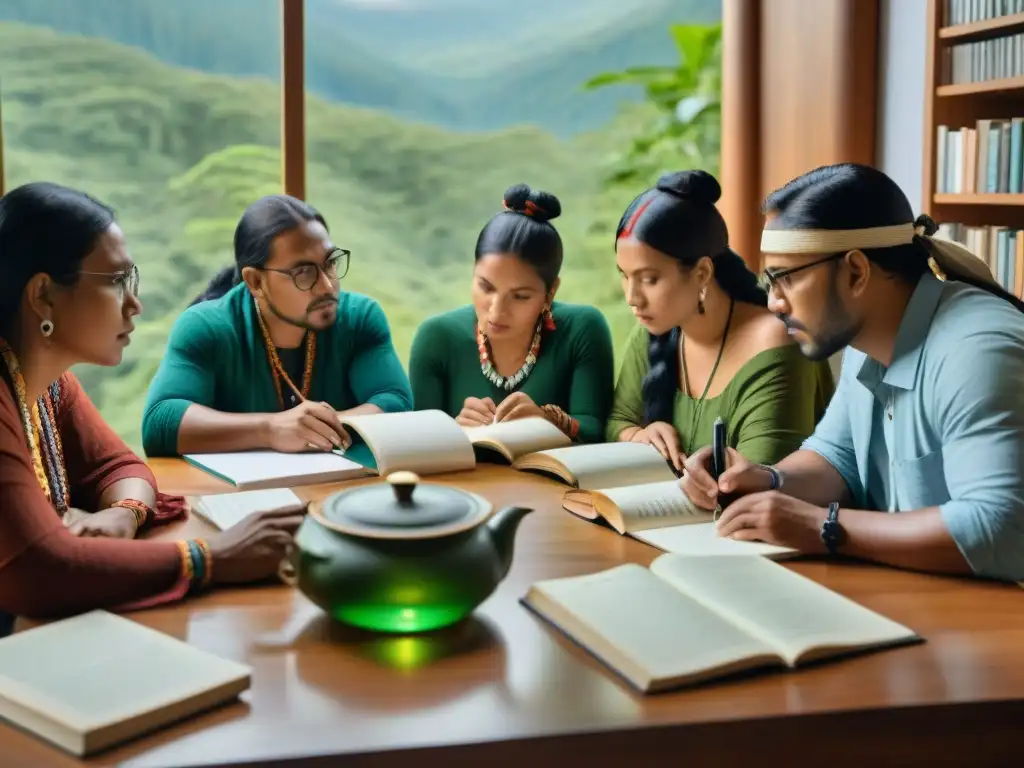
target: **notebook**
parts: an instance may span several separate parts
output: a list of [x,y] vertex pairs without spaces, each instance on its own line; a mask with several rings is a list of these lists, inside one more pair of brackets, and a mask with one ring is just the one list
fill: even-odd
[[251,667],[219,657],[123,617],[103,611],[95,611],[0,638],[0,718],[81,758],[236,698],[250,686]]
[[229,528],[255,513],[260,512],[293,509],[297,512],[304,512],[307,506],[292,490],[286,488],[272,489],[200,496],[189,499],[192,509],[198,514],[220,530]]
[[190,464],[242,490],[252,490],[337,482],[349,479],[370,476],[376,473],[362,465],[334,452],[326,453],[315,452],[294,454],[271,451],[249,451],[229,453],[187,454],[183,458]]

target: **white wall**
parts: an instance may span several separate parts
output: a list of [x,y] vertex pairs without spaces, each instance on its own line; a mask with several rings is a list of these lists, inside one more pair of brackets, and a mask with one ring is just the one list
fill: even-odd
[[893,178],[907,195],[915,214],[920,213],[922,197],[923,149],[927,0],[880,0],[878,131],[876,166]]

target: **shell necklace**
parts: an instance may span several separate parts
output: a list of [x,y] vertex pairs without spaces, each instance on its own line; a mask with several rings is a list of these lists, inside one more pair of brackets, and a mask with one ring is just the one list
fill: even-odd
[[517,387],[528,377],[536,363],[539,355],[541,344],[542,323],[538,322],[525,362],[520,369],[510,376],[501,376],[495,368],[490,356],[489,343],[479,326],[476,327],[476,334],[481,370],[483,374],[494,386],[507,391],[511,391]]

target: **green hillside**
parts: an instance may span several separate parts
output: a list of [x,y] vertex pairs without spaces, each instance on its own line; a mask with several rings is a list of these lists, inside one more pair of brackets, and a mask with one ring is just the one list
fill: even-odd
[[[564,137],[601,126],[613,116],[621,99],[637,100],[640,92],[632,87],[585,93],[578,85],[606,69],[672,62],[673,48],[665,30],[668,22],[716,20],[720,15],[720,0],[558,0],[522,0],[512,13],[484,0],[431,0],[387,10],[336,0],[306,0],[306,60],[308,89],[330,101],[381,109],[397,116],[459,130],[489,130],[530,122]],[[56,31],[106,39],[141,48],[163,62],[215,74],[280,79],[280,0],[0,0],[0,20],[49,27]]]
[[[280,190],[279,89],[266,81],[208,75],[172,67],[134,48],[21,25],[0,23],[0,66],[8,185],[44,178],[84,188],[116,206],[141,274],[145,311],[123,366],[117,369],[83,368],[81,378],[109,422],[136,447],[144,393],[162,354],[169,326],[215,271],[231,262],[232,231],[244,207],[258,196]],[[559,194],[566,214],[557,222],[568,248],[561,299],[598,304],[610,319],[618,343],[632,324],[615,274],[611,231],[630,194],[602,192],[600,159],[625,143],[643,116],[629,113],[600,130],[566,141],[529,125],[491,133],[464,134],[404,121],[387,114],[310,99],[307,107],[309,200],[324,212],[336,241],[353,251],[352,265],[342,289],[371,294],[385,306],[401,356],[405,361],[415,327],[427,315],[457,306],[468,300],[473,244],[481,226],[499,207],[503,189],[521,180]]]

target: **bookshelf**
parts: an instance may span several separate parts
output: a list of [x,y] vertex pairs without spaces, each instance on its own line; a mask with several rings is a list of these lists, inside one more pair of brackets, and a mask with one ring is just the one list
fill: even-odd
[[928,0],[924,142],[923,207],[941,226],[940,235],[960,242],[988,263],[995,278],[1016,295],[1024,296],[1024,0]]

